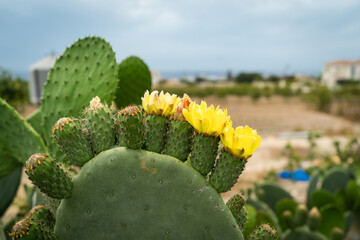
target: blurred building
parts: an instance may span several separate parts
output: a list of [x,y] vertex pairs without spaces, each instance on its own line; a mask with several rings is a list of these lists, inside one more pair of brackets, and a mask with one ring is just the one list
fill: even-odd
[[29,90],[30,102],[34,104],[40,104],[41,100],[43,85],[45,84],[49,70],[53,67],[58,56],[54,54],[52,54],[42,59],[30,66],[29,71]]
[[360,59],[355,61],[341,60],[335,61],[325,64],[323,72],[321,81],[326,85],[331,88],[334,87],[339,84],[350,81],[359,81],[360,83]]
[[162,78],[161,74],[157,71],[153,71],[153,70],[149,73],[151,73],[152,83],[152,85],[157,85],[161,82]]

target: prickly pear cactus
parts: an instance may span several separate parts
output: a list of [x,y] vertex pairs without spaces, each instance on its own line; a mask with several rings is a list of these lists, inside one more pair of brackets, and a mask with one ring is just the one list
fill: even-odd
[[118,67],[118,72],[119,82],[115,98],[115,102],[118,108],[122,108],[132,104],[137,105],[141,103],[141,99],[137,97],[142,94],[147,90],[151,90],[151,74],[149,69],[147,65],[138,57],[134,56],[130,56],[121,62]]
[[[224,125],[216,123],[216,116],[223,115],[222,121],[230,119],[218,108],[210,107],[210,111],[204,111],[203,122],[195,122],[200,113],[193,110],[199,107],[194,103],[187,104],[175,95],[154,92],[145,94],[143,101],[144,111],[127,109],[113,115],[114,111],[106,111],[105,115],[85,112],[81,118],[85,119],[76,124],[77,131],[85,133],[94,157],[79,164],[81,168],[78,174],[71,179],[70,174],[47,153],[36,153],[27,161],[26,172],[37,187],[51,198],[62,199],[56,213],[56,222],[53,231],[57,239],[219,239],[243,239],[242,229],[246,220],[246,214],[242,208],[243,203],[224,203],[219,193],[225,189],[212,184],[203,172],[199,172],[196,165],[187,164],[171,155],[168,149],[175,147],[165,147],[169,136],[181,135],[188,144],[186,153],[191,156],[195,148],[191,147],[194,142],[191,138],[200,136],[218,141],[224,139],[220,154],[227,152],[228,160],[243,165],[257,147],[259,142],[257,132],[249,128],[245,132],[232,129],[231,121]],[[52,132],[61,131],[57,136],[57,142],[65,151],[70,149],[60,145],[65,141],[69,143],[78,137],[74,130],[73,120],[65,124],[56,124]],[[116,147],[117,141],[110,132],[129,140],[134,132],[135,124],[143,124],[143,138],[144,145],[130,143],[131,147]],[[174,115],[188,111],[188,115],[183,115],[183,121],[187,121],[195,128],[184,136],[183,129],[169,128]],[[211,151],[201,153],[203,161],[208,161],[205,166],[212,176],[216,168],[213,155],[218,152],[219,146],[213,144],[207,146]],[[227,190],[233,186],[241,171],[225,171],[215,179],[225,185]],[[156,124],[150,123],[154,119],[162,119],[164,133],[157,135]],[[151,152],[148,148],[154,141],[160,142],[159,138],[165,144]],[[198,131],[206,128],[202,124],[209,119],[213,122],[212,127],[208,125],[206,131]],[[129,116],[145,120],[125,122]],[[15,227],[13,239],[22,239]],[[89,123],[94,123],[100,129],[89,130]],[[74,143],[74,148],[81,152],[81,148]],[[76,158],[75,154],[67,154],[69,158]],[[97,101],[101,104],[97,96],[90,102]],[[98,120],[109,116],[109,120]],[[121,134],[130,130],[132,134]],[[135,117],[138,113],[145,116]],[[168,155],[161,152],[166,149]],[[33,225],[42,226],[42,222]],[[108,109],[104,102],[103,109]],[[96,130],[96,134],[88,134]]]
[[31,156],[34,151],[46,151],[45,145],[41,138],[29,124],[9,105],[4,100],[0,98],[0,111],[1,115],[0,122],[0,177],[7,175],[15,169],[19,167]]

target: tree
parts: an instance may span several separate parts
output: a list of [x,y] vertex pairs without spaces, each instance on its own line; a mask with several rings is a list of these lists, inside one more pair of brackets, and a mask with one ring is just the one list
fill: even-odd
[[263,78],[261,74],[259,73],[240,73],[235,77],[235,81],[238,83],[252,83],[254,81],[259,80],[263,80]]

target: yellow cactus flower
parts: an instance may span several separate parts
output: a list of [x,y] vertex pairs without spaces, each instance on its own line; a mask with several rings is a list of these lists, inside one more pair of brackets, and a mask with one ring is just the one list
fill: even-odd
[[220,136],[222,142],[226,150],[233,154],[237,156],[246,158],[250,157],[257,148],[261,142],[261,138],[256,131],[251,128],[247,126],[244,127],[238,126],[235,131],[233,127],[227,127],[224,131]]
[[227,116],[227,110],[222,110],[218,107],[215,109],[213,105],[208,108],[206,102],[202,101],[200,105],[196,104],[195,102],[191,102],[188,109],[183,108],[183,114],[186,120],[200,133],[209,135],[218,137],[222,133],[226,126],[231,125],[230,116]]
[[142,99],[142,105],[146,113],[151,114],[160,115],[166,117],[170,115],[174,114],[176,106],[177,106],[181,99],[174,94],[170,96],[170,93],[164,93],[162,90],[159,96],[158,91],[154,91],[150,94],[146,91],[143,98]]
[[183,110],[184,108],[188,110],[191,102],[192,102],[191,98],[186,94],[185,93],[183,97],[177,106],[174,115],[174,119],[178,120],[185,121],[185,119],[183,115]]

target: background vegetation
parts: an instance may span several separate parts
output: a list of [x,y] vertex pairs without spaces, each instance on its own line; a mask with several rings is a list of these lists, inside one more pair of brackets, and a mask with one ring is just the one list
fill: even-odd
[[18,110],[22,108],[24,104],[29,102],[29,97],[28,82],[21,78],[17,77],[13,77],[11,73],[5,69],[1,67],[0,68],[0,97],[4,99],[11,105]]

